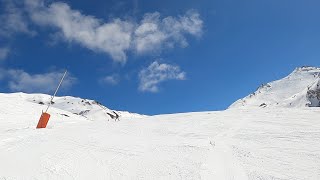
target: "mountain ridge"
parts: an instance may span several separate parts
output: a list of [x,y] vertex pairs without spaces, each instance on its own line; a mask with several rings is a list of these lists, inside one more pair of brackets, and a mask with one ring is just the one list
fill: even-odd
[[[51,108],[55,108],[69,112],[73,114],[82,116],[88,119],[93,120],[103,119],[110,120],[118,120],[124,117],[134,117],[145,116],[136,113],[132,113],[125,111],[119,111],[110,109],[105,106],[97,101],[78,97],[68,96],[56,96],[51,103]],[[42,106],[44,111],[49,104],[52,96],[45,94],[39,94],[37,93],[31,94],[20,92],[16,93],[0,93],[0,97],[14,98],[18,98],[28,102],[38,104]]]
[[293,108],[316,107],[320,106],[320,67],[305,66],[294,68],[294,71],[287,76],[281,79],[264,84],[258,87],[256,91],[252,93],[247,96],[236,101],[228,107],[228,109],[239,108],[263,107],[261,108],[270,107],[278,107]]

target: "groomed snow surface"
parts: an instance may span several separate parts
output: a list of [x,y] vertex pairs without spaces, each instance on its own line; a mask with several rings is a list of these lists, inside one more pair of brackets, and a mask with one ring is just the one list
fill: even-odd
[[[126,179],[165,179],[247,180],[320,180],[320,107],[305,107],[310,103],[314,105],[319,102],[317,69],[312,68],[296,69],[294,74],[282,80],[276,81],[260,89],[259,95],[249,96],[236,102],[230,109],[223,111],[147,116],[118,111],[113,111],[94,101],[71,97],[58,97],[49,111],[51,116],[47,129],[35,129],[42,111],[50,101],[49,95],[16,93],[12,94],[0,94],[0,180],[62,179],[98,180],[113,179],[117,180]],[[119,114],[119,121],[112,115]],[[294,104],[293,109],[288,103]],[[285,88],[290,89],[285,94]],[[259,103],[266,103],[262,107]]]
[[0,107],[0,179],[142,179],[262,179],[311,179],[320,180],[320,110],[316,108],[302,109],[271,109],[229,110],[218,112],[207,112],[137,117],[124,117],[119,121],[109,121],[105,119],[91,120],[84,117],[54,108],[50,110],[52,116],[46,129],[35,129],[43,106],[8,96],[1,96]]

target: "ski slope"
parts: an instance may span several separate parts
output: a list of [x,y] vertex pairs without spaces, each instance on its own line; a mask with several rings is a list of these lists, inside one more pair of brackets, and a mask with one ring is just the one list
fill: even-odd
[[313,180],[320,180],[320,110],[316,108],[290,109],[286,108],[267,108],[233,109],[217,112],[204,112],[164,115],[150,116],[123,116],[120,121],[109,121],[105,118],[92,119],[53,107],[49,112],[52,116],[46,129],[35,129],[41,112],[45,106],[30,101],[18,94],[0,94],[0,179],[6,180],[21,179],[105,179],[194,179],[245,180],[250,179],[268,180],[281,179],[300,180],[304,179]]

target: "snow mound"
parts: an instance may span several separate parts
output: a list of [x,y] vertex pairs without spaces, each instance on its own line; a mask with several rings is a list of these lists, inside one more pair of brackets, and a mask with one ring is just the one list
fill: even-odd
[[[63,110],[73,114],[82,116],[90,120],[118,120],[124,117],[138,117],[143,116],[138,114],[125,111],[120,111],[112,110],[106,107],[100,103],[94,100],[85,99],[77,97],[67,96],[60,97],[55,97],[51,103],[51,107]],[[45,111],[47,107],[50,102],[51,96],[46,94],[37,94],[15,93],[9,94],[0,94],[0,98],[17,98],[16,102],[17,101],[25,101],[38,104],[43,106],[43,111]],[[63,115],[68,116],[67,113]]]
[[316,67],[309,67],[305,66],[297,68],[290,74],[286,77],[282,79],[265,84],[261,85],[255,92],[249,95],[244,98],[238,100],[231,105],[229,109],[233,108],[248,107],[258,107],[262,108],[269,107],[292,107],[296,108],[313,107],[320,107],[320,68]]

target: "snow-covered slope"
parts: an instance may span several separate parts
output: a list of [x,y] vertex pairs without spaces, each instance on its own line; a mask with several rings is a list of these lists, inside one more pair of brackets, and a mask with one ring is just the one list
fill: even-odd
[[92,179],[98,180],[113,179],[179,179],[256,180],[272,180],[276,179],[287,180],[320,180],[320,109],[263,109],[252,111],[248,109],[235,109],[218,112],[206,112],[137,117],[124,117],[119,121],[108,121],[104,119],[99,119],[92,121],[85,117],[56,108],[50,110],[51,117],[47,129],[35,129],[43,106],[39,104],[26,101],[17,95],[0,95],[0,179],[13,180],[36,179],[48,179],[52,180],[71,179],[83,180]]
[[[319,68],[304,67],[297,69],[287,77],[281,80],[270,83],[260,88],[255,94],[233,104],[233,108],[223,111],[190,113],[150,116],[144,116],[111,110],[94,101],[71,97],[59,97],[55,99],[49,112],[51,116],[47,129],[35,129],[41,113],[49,102],[51,96],[40,94],[26,94],[22,93],[0,94],[0,180],[47,179],[51,180],[72,179],[82,180],[93,179],[97,180],[114,179],[169,179],[242,180],[320,180],[320,108],[286,108],[293,107],[319,106]],[[121,114],[120,121],[109,121],[113,118],[107,113]],[[259,107],[262,102],[271,108],[252,108]]]
[[294,107],[298,108],[305,107],[320,107],[320,68],[314,67],[301,67],[295,69],[291,74],[284,78],[270,83],[265,84],[259,87],[256,92],[253,93],[244,98],[239,100],[232,104],[229,108],[250,107]]
[[[112,119],[115,120],[119,120],[124,117],[138,117],[143,116],[135,113],[131,113],[124,111],[117,111],[109,109],[97,101],[68,96],[61,97],[55,97],[50,107],[52,107],[66,111],[75,114],[80,115],[90,120],[94,120],[103,119],[108,120]],[[50,101],[51,97],[50,95],[42,94],[34,94],[18,93],[4,94],[0,93],[0,99],[8,97],[8,98],[17,99],[14,101],[25,101],[38,104],[43,106],[43,111],[45,111]]]

